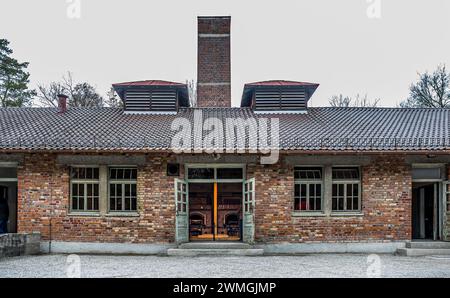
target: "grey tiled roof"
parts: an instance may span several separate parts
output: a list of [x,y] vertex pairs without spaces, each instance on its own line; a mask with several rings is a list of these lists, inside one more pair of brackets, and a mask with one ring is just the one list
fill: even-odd
[[[192,124],[195,110],[202,111],[203,119],[213,117],[223,120],[227,118],[279,118],[280,150],[298,150],[313,151],[328,150],[337,151],[342,150],[375,151],[403,150],[407,151],[426,150],[450,150],[450,109],[411,109],[389,108],[317,108],[311,107],[306,114],[256,114],[248,108],[204,108],[200,109],[184,108],[175,115],[126,114],[119,108],[70,108],[65,114],[58,114],[55,108],[0,108],[0,150],[121,150],[125,151],[160,150],[170,150],[171,141],[176,132],[171,129],[171,122],[178,117],[187,118]],[[255,139],[258,135],[252,134],[245,139]],[[245,149],[250,146],[246,143]]]

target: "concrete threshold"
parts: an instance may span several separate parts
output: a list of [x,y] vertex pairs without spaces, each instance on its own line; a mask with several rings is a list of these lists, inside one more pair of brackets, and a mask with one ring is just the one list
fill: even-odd
[[258,249],[252,248],[248,249],[232,248],[212,248],[214,249],[208,248],[176,248],[172,249],[167,249],[167,256],[184,256],[188,257],[197,256],[212,256],[210,255],[219,256],[261,256],[265,253],[263,249]]

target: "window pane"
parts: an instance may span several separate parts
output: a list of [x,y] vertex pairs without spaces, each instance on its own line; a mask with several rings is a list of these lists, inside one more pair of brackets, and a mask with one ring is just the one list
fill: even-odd
[[357,168],[333,168],[332,171],[332,179],[339,180],[358,180],[360,176],[359,175],[359,169]]
[[136,197],[137,195],[137,188],[136,184],[132,184],[131,187],[131,195],[132,197]]
[[137,176],[137,169],[133,168],[110,168],[109,171],[109,179],[112,180],[136,180]]
[[338,203],[338,210],[344,210],[344,202],[343,198],[339,198]]
[[117,184],[116,187],[116,196],[118,197],[122,197],[122,186],[121,184]]
[[72,184],[72,196],[78,196],[78,184]]
[[322,185],[320,184],[316,184],[316,196],[321,197],[322,193],[321,188],[322,190]]
[[301,184],[300,187],[300,196],[306,198],[306,184]]
[[353,210],[357,210],[356,211],[360,209],[359,206],[359,199],[358,197],[354,197],[353,200]]
[[130,198],[126,198],[125,201],[125,205],[124,209],[127,210],[131,210],[131,200]]
[[115,184],[110,184],[110,197],[115,197],[116,195],[115,188]]
[[87,210],[93,210],[93,199],[90,197],[88,197],[87,200]]
[[87,195],[88,197],[92,197],[93,193],[92,194],[93,186],[92,184],[87,184]]
[[309,210],[315,210],[315,198],[311,197],[309,199]]
[[321,198],[316,198],[316,210],[318,211],[322,210],[321,202]]
[[72,197],[72,209],[74,210],[78,210],[78,198],[76,197]]
[[294,177],[295,179],[304,180],[321,180],[322,178],[322,168],[310,168],[296,167],[294,170]]
[[214,169],[212,168],[189,168],[188,171],[188,178],[191,179],[214,179]]
[[79,173],[78,168],[71,168],[71,178],[74,179],[80,178],[79,177]]
[[303,198],[300,198],[300,210],[307,210],[306,202],[306,198],[305,197],[301,197]]
[[132,169],[131,172],[131,179],[135,179],[133,180],[137,179],[137,169]]
[[131,189],[130,184],[125,184],[125,197],[130,197],[131,193]]
[[84,197],[84,195],[85,191],[84,193],[85,185],[83,184],[78,184],[78,190],[79,196]]
[[117,169],[113,168],[111,168],[110,171],[110,179],[117,179]]
[[122,205],[122,200],[121,198],[117,198],[116,203],[117,209],[118,211],[122,210],[123,206]]
[[344,197],[344,184],[338,184],[338,196],[343,197]]
[[217,179],[243,179],[243,168],[218,168],[217,171]]
[[117,169],[117,179],[121,180],[124,179],[124,170],[122,169]]
[[93,169],[91,168],[87,168],[86,171],[86,179],[92,179],[93,177]]
[[116,205],[115,203],[116,201],[114,197],[110,197],[110,210],[115,211],[116,209]]
[[9,167],[1,167],[0,170],[0,178],[17,178],[17,168]]
[[353,189],[353,196],[357,196],[355,197],[359,196],[359,186],[358,184],[354,184]]
[[300,207],[300,198],[296,197],[295,199],[294,197],[294,210],[301,210]]

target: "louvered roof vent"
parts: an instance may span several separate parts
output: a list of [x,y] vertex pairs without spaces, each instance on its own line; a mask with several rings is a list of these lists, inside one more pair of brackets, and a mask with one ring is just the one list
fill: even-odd
[[288,81],[265,81],[263,82],[250,83],[245,85],[241,103],[241,107],[252,107],[256,112],[267,113],[295,113],[307,111],[307,102],[320,84]]
[[136,113],[176,113],[179,106],[180,107],[189,107],[189,100],[187,86],[186,84],[164,81],[158,81],[152,80],[150,81],[142,81],[122,83],[112,84],[115,90],[123,101],[125,111]]

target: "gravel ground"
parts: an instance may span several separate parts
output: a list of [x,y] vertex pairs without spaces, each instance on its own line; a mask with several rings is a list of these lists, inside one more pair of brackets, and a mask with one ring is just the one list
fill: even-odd
[[[81,277],[196,277],[357,277],[370,277],[374,276],[389,277],[450,277],[450,256],[410,257],[404,257],[389,255],[371,255],[329,254],[297,256],[232,257],[176,257],[154,256],[121,256],[89,255],[71,256],[54,254],[50,255],[16,257],[0,259],[0,277],[66,277],[68,273],[77,275],[77,272],[81,272]],[[79,259],[81,266],[76,266]]]

